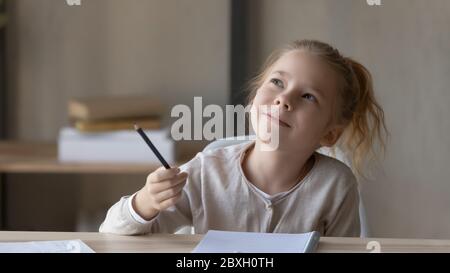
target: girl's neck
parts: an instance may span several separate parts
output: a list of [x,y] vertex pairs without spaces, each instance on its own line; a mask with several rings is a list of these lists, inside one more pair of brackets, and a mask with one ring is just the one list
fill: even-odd
[[314,165],[314,157],[312,153],[305,154],[301,154],[289,152],[277,151],[264,151],[262,150],[258,141],[257,140],[247,151],[242,163],[242,167],[246,176],[250,182],[263,191],[271,195],[282,192],[288,191],[304,178]]

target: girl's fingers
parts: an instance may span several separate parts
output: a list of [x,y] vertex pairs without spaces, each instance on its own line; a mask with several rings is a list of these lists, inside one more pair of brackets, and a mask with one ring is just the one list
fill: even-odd
[[148,176],[147,181],[153,183],[158,183],[172,178],[176,176],[180,171],[180,169],[176,167],[170,168],[172,169],[166,169],[163,167],[161,167],[159,168]]
[[167,199],[160,203],[160,206],[162,210],[166,209],[176,204],[180,197],[181,197],[182,193],[182,191],[179,192],[179,193],[172,197],[168,199]]
[[154,194],[156,194],[163,191],[171,188],[178,185],[187,179],[188,175],[187,173],[179,173],[179,174],[174,177],[174,178],[170,180],[166,180],[158,183],[152,183],[150,188],[150,192]]
[[174,187],[170,188],[159,193],[155,195],[155,200],[160,203],[160,205],[166,200],[172,198],[181,192],[185,184],[185,183],[182,182]]

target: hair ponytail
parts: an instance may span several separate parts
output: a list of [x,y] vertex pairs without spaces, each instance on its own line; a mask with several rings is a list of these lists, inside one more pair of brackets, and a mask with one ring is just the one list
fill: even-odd
[[[355,173],[360,177],[364,177],[364,170],[366,163],[370,162],[377,158],[380,151],[384,155],[386,142],[388,134],[384,119],[384,112],[375,97],[372,77],[368,69],[358,62],[350,58],[344,58],[350,69],[348,90],[344,90],[343,96],[344,100],[342,106],[342,117],[347,120],[348,124],[338,144],[347,154],[350,153]],[[377,144],[379,145],[379,153],[376,148]]]

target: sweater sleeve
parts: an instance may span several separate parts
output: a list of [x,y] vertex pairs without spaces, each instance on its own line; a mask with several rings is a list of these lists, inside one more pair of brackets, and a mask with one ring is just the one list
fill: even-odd
[[104,233],[110,233],[122,235],[137,235],[151,233],[174,233],[178,230],[183,227],[192,225],[192,219],[190,211],[189,201],[187,195],[186,190],[183,190],[182,196],[177,204],[161,212],[151,220],[145,223],[139,221],[131,214],[128,203],[131,196],[126,196],[122,198],[108,210],[106,217],[104,221],[99,228],[99,232]]
[[151,233],[175,233],[180,229],[187,226],[192,226],[191,197],[198,188],[194,185],[197,183],[196,175],[199,171],[198,160],[195,158],[179,168],[188,173],[187,183],[183,189],[182,195],[179,201],[173,206],[161,211],[151,221],[140,221],[134,217],[132,212],[129,207],[129,203],[131,196],[124,196],[108,210],[106,217],[104,221],[99,228],[99,232],[106,233],[110,233],[122,235],[137,235]]
[[333,221],[326,227],[325,232],[325,236],[336,237],[360,237],[360,229],[359,206],[359,195],[358,186],[355,182],[347,192],[342,200],[334,217]]

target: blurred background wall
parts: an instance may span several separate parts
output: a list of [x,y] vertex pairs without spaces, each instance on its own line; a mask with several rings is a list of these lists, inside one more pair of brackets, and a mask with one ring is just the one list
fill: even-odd
[[[370,6],[363,0],[247,0],[244,14],[246,23],[245,77],[252,76],[273,49],[293,39],[310,38],[323,40],[336,46],[343,54],[353,57],[366,65],[373,74],[377,96],[385,111],[387,124],[391,134],[386,156],[370,181],[360,181],[373,237],[450,238],[450,170],[447,158],[449,153],[450,115],[450,31],[450,2],[446,0],[382,0],[382,6]],[[12,95],[10,132],[12,137],[22,139],[55,140],[58,129],[66,123],[66,100],[71,96],[103,93],[120,94],[152,92],[172,103],[191,103],[193,95],[201,95],[206,103],[226,104],[230,97],[229,65],[230,1],[182,0],[84,0],[82,7],[67,7],[63,1],[51,0],[10,0],[11,21],[9,36],[10,91]],[[72,219],[87,217],[86,223],[97,223],[113,200],[140,187],[144,177],[135,177],[16,175],[8,182],[8,224],[15,228],[60,228],[69,229],[80,222]],[[33,201],[50,212],[45,216],[35,215]],[[39,194],[52,189],[54,193],[47,198]],[[94,225],[78,227],[89,231]],[[73,210],[77,205],[85,214]],[[56,226],[52,222],[64,223]]]
[[[202,96],[204,103],[227,104],[229,96],[228,80],[229,68],[229,1],[189,0],[185,1],[171,0],[82,0],[82,6],[68,6],[64,0],[15,0],[9,2],[9,82],[10,92],[9,137],[22,140],[55,141],[60,128],[68,124],[67,111],[68,98],[92,95],[153,94],[170,106],[176,104],[192,104],[194,96]],[[71,230],[75,227],[85,231],[97,229],[108,208],[121,196],[135,192],[145,183],[146,176],[130,175],[19,175],[8,176],[6,227],[15,230]]]

